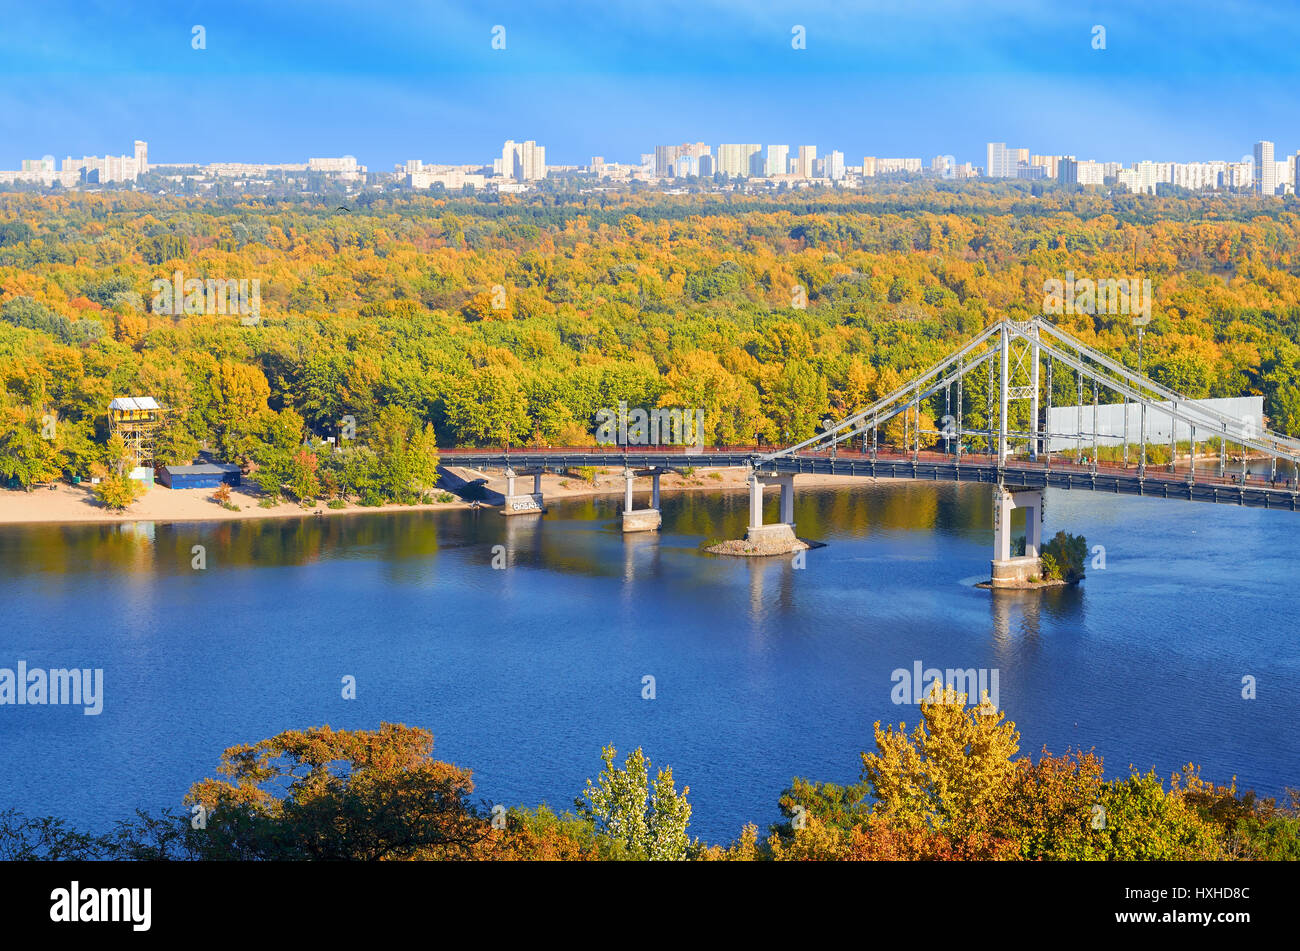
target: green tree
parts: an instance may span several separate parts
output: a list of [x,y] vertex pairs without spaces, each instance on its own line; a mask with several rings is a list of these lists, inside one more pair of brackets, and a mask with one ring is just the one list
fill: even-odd
[[433,427],[420,421],[414,413],[402,407],[388,406],[380,410],[373,428],[370,445],[375,454],[377,474],[385,496],[400,502],[411,502],[420,500],[437,482],[438,451]]
[[1080,535],[1073,535],[1060,530],[1042,549],[1042,569],[1044,577],[1054,580],[1063,580],[1073,583],[1083,578],[1089,549],[1085,538]]
[[1152,771],[1145,775],[1134,772],[1129,778],[1106,783],[1100,798],[1104,820],[1097,832],[1103,843],[1101,850],[1107,859],[1114,861],[1173,861],[1195,859],[1212,859],[1221,857],[1211,829],[1181,797],[1165,790],[1162,782]]
[[781,367],[764,399],[765,410],[785,439],[795,442],[813,435],[828,408],[827,381],[808,364],[801,361],[793,361]]
[[469,443],[503,445],[522,442],[533,429],[527,414],[527,398],[515,375],[503,366],[489,365],[476,370],[447,396],[447,420],[457,439]]
[[658,771],[652,785],[648,779],[651,764],[639,747],[627,756],[622,769],[613,765],[617,750],[610,745],[601,751],[605,767],[595,784],[588,778],[585,793],[574,801],[580,815],[594,822],[599,832],[623,843],[632,857],[644,860],[678,860],[686,858],[692,843],[686,834],[692,809],[686,799],[690,788],[676,792],[670,767]]
[[48,432],[46,428],[51,422],[22,409],[10,408],[0,413],[0,477],[6,480],[13,480],[29,491],[34,485],[56,479],[61,470],[62,459],[55,442],[58,424],[54,423],[53,432]]

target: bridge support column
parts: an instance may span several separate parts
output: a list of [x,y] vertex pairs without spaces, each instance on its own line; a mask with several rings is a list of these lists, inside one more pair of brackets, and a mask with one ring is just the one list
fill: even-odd
[[762,504],[762,497],[763,483],[759,481],[757,473],[751,473],[749,480],[749,530],[761,529],[763,525]]
[[[542,469],[536,469],[531,472],[516,472],[512,467],[505,470],[506,488],[501,512],[502,516],[529,515],[539,515],[545,512],[544,500],[541,488]],[[517,493],[516,483],[519,476],[533,474],[534,482],[532,493]]]
[[[1032,577],[1041,577],[1041,567],[1043,492],[1039,489],[1009,489],[1001,484],[994,487],[994,551],[991,563],[993,587],[1021,587]],[[1012,556],[1011,515],[1014,509],[1024,509],[1026,521],[1026,547],[1024,556]]]
[[634,509],[633,493],[634,481],[638,473],[629,468],[624,470],[625,484],[624,509],[622,517],[622,531],[626,533],[656,531],[661,527],[662,519],[659,507],[659,489],[660,469],[640,473],[652,475],[652,503],[650,508]]
[[[781,553],[795,550],[796,546],[802,547],[794,533],[793,509],[794,489],[794,474],[781,474],[752,472],[749,480],[750,510],[749,524],[745,539],[747,543],[763,549],[771,549],[771,553]],[[779,485],[781,490],[779,516],[782,521],[768,525],[763,525],[763,488],[771,484]]]

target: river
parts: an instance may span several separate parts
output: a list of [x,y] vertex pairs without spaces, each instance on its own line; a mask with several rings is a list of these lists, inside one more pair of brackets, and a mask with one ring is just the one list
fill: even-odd
[[[1049,490],[1044,537],[1064,527],[1105,550],[1080,587],[1002,594],[973,586],[989,576],[991,489],[975,485],[882,483],[796,492],[797,534],[827,543],[802,558],[736,559],[699,553],[701,540],[743,535],[747,514],[744,494],[700,491],[664,496],[662,532],[623,537],[615,498],[553,503],[547,516],[503,519],[492,510],[369,514],[235,523],[7,526],[0,530],[0,667],[104,669],[103,713],[53,706],[0,706],[1,806],[98,830],[142,807],[176,806],[192,782],[214,774],[223,748],[313,724],[370,729],[388,720],[432,729],[438,757],[474,769],[477,796],[496,802],[571,808],[586,779],[599,774],[601,746],[638,747],[690,789],[693,835],[728,843],[749,820],[763,828],[778,819],[777,798],[793,776],[854,782],[875,721],[916,723],[917,706],[894,703],[895,671],[923,668],[996,670],[1000,706],[1019,727],[1021,753],[1095,747],[1111,777],[1153,767],[1162,775],[1195,761],[1209,778],[1274,795],[1300,783],[1300,655],[1294,598],[1300,589],[1296,513]],[[356,677],[356,700],[342,698],[344,677]],[[194,545],[203,545],[207,567],[195,569]],[[1246,677],[1255,678],[1256,699],[1242,698]]]

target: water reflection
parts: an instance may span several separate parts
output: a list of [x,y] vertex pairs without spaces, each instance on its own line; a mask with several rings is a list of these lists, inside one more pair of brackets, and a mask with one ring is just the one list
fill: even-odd
[[[794,568],[794,554],[774,557],[745,558],[748,578],[749,606],[752,620],[760,621],[772,616],[778,617],[794,613],[796,605],[796,593],[795,574],[799,569]],[[716,556],[722,558],[730,556]]]

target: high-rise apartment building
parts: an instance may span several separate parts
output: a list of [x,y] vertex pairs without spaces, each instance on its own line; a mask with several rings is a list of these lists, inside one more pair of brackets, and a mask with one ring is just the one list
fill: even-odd
[[801,145],[798,150],[796,175],[800,178],[811,179],[815,177],[816,152],[816,145]]
[[1272,195],[1276,193],[1278,185],[1276,167],[1274,157],[1274,143],[1270,141],[1259,141],[1254,146],[1254,180],[1252,184],[1256,194],[1267,195]]
[[877,174],[877,158],[873,156],[864,156],[862,164],[862,174],[864,178],[873,177]]
[[307,171],[329,174],[342,180],[360,181],[365,177],[366,167],[359,165],[355,157],[348,155],[340,157],[331,157],[309,158],[307,164]]
[[1102,185],[1108,172],[1105,163],[1088,160],[1077,160],[1072,156],[1064,156],[1059,158],[1057,180],[1063,184],[1094,185]]
[[711,154],[710,146],[703,143],[687,143],[680,145],[672,145],[656,146],[654,156],[654,173],[656,177],[674,177],[699,174],[699,157]]
[[1007,178],[1015,176],[1017,159],[1015,154],[1016,150],[1009,150],[1004,142],[989,142],[987,146],[986,176],[992,178]]
[[1058,179],[1059,163],[1060,157],[1052,155],[1031,155],[1029,162],[1033,166],[1040,166],[1046,169],[1045,177],[1049,179]]
[[515,181],[537,181],[546,178],[545,148],[532,140],[521,142],[506,140],[503,146],[501,160],[493,162],[493,170],[504,178]]
[[547,174],[545,156],[545,147],[538,145],[534,140],[529,140],[522,143],[520,164],[523,172],[523,179],[527,181],[539,181],[545,179]]
[[654,174],[658,177],[672,177],[675,173],[675,168],[678,150],[678,146],[655,146],[654,157]]
[[767,176],[787,174],[789,159],[789,145],[768,145],[764,172]]
[[718,146],[717,161],[717,172],[733,177],[746,177],[752,174],[752,158],[761,152],[761,145],[755,144],[722,144]]
[[842,152],[833,150],[826,158],[825,171],[826,169],[826,177],[834,181],[839,181],[845,177],[844,156]]
[[513,140],[506,140],[503,146],[499,169],[495,169],[505,178],[513,180],[519,180],[522,171],[518,144]]
[[140,140],[134,140],[134,154],[137,172],[142,175],[148,172],[147,142]]

